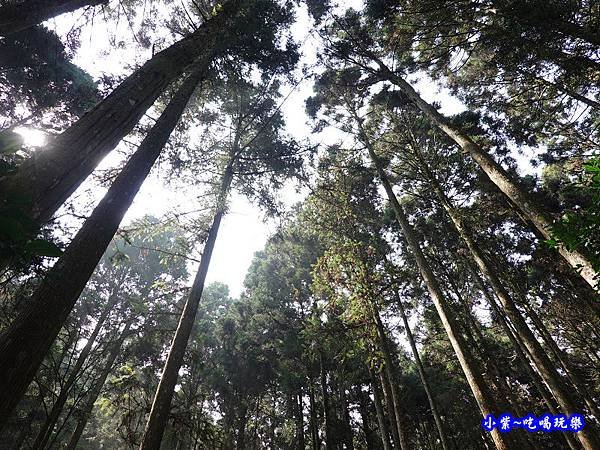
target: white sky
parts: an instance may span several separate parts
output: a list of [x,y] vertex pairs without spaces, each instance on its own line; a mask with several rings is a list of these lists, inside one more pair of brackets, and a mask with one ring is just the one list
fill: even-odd
[[[229,285],[232,296],[238,296],[242,290],[244,277],[255,252],[263,248],[268,236],[275,228],[275,223],[264,223],[260,210],[251,204],[243,197],[234,193],[231,202],[230,212],[223,220],[206,281],[220,281]],[[104,71],[111,74],[128,75],[133,69],[127,64],[142,63],[151,56],[151,50],[138,50],[136,46],[113,47],[107,36],[111,35],[102,21],[96,19],[93,26],[83,26],[80,39],[81,45],[76,54],[73,61],[97,79]],[[152,174],[145,182],[124,220],[122,226],[146,214],[160,216],[172,210],[178,205],[183,205],[188,201],[177,192],[165,187],[156,174]],[[283,108],[289,133],[300,140],[310,137],[310,130],[304,110],[304,100],[312,94],[311,81],[304,81],[289,98]],[[316,39],[310,32],[310,20],[305,9],[299,9],[296,22],[292,29],[292,34],[297,41],[302,43],[302,64],[310,65],[316,62]],[[423,77],[415,86],[426,100],[441,102],[443,114],[454,114],[465,108],[444,90],[440,91],[435,85]],[[49,21],[45,24],[64,37],[81,18],[78,12]],[[312,141],[333,144],[340,136],[330,130],[312,137]],[[291,203],[298,201],[300,197],[289,188],[282,196]],[[126,21],[119,22],[117,35],[130,35]],[[101,166],[106,167],[118,161],[118,155],[113,152]],[[344,7],[360,8],[361,0],[343,2]],[[99,199],[104,189],[95,189],[93,195]],[[26,133],[30,139],[39,138],[31,133]]]

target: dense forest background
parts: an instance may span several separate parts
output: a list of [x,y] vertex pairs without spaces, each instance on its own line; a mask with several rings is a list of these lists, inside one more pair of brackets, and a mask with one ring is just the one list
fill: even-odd
[[[301,0],[0,0],[0,449],[246,449],[335,450],[600,449],[600,94],[600,4],[592,0],[367,0],[354,3]],[[233,200],[242,198],[269,221],[271,232],[263,249],[254,255],[238,296],[223,282],[206,282],[212,255]],[[482,418],[506,412],[515,417],[582,414],[586,425],[578,432],[483,431]],[[165,214],[130,214],[138,190],[147,190],[138,212],[162,202]],[[240,250],[230,247],[231,268],[239,267]],[[106,68],[92,64],[101,54]]]

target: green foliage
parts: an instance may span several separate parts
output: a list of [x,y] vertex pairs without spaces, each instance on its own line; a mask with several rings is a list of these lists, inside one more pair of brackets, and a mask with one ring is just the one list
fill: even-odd
[[584,193],[590,196],[591,200],[588,206],[564,214],[554,226],[553,231],[554,238],[547,241],[548,245],[555,247],[559,241],[571,250],[583,250],[588,254],[593,263],[594,268],[600,275],[600,159],[595,158],[590,160],[583,164],[583,172],[577,181],[571,183],[571,187],[579,194]]

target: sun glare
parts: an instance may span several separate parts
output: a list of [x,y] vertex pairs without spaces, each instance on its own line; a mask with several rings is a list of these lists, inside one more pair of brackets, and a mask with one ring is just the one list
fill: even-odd
[[24,138],[24,143],[26,146],[35,147],[43,146],[46,142],[46,134],[42,131],[31,128],[25,127],[18,127],[13,130]]

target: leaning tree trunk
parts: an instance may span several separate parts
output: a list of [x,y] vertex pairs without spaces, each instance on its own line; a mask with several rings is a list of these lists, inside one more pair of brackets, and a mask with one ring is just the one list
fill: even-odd
[[[503,168],[462,130],[453,124],[420,96],[409,83],[392,71],[391,71],[380,59],[375,58],[382,76],[395,85],[431,120],[466,152],[470,155],[486,174],[489,178],[524,214],[546,239],[551,239],[553,235],[552,229],[553,221],[549,214],[540,207],[530,195],[515,183]],[[570,250],[559,242],[558,251],[568,263],[588,284],[594,288],[597,282],[597,275],[590,260],[578,250]]]
[[[484,283],[476,269],[469,264],[469,269],[477,282],[498,320],[506,336],[509,338],[517,356],[523,365],[533,384],[543,400],[551,414],[555,415],[560,414],[551,395],[546,388],[539,375],[530,364],[531,357],[527,358],[528,350],[511,327],[494,298],[488,291]],[[568,445],[573,450],[578,450],[579,446],[575,441],[574,437],[569,433],[561,433]]]
[[[422,162],[434,191],[452,222],[456,230],[468,249],[479,269],[491,286],[502,307],[504,312],[510,321],[519,337],[527,349],[535,366],[565,414],[570,415],[582,410],[577,403],[547,354],[529,327],[523,316],[516,306],[512,298],[502,284],[496,274],[491,268],[487,258],[469,233],[458,212],[452,205],[434,176],[426,167],[424,162]],[[589,429],[583,429],[575,434],[585,449],[590,450],[597,448],[595,444],[596,439]]]
[[108,0],[30,0],[18,5],[8,5],[0,7],[0,36],[7,36],[11,34],[31,27],[50,19],[65,13],[72,12],[78,9],[89,6],[95,6],[108,3]]
[[154,56],[119,85],[111,94],[64,132],[53,139],[42,151],[38,151],[21,165],[15,174],[0,179],[0,192],[7,198],[14,194],[26,198],[30,202],[23,212],[40,224],[47,222],[65,201],[92,172],[98,164],[133,128],[142,116],[169,84],[180,76],[195,59],[206,70],[226,43],[223,32],[231,28],[235,13],[234,8],[238,1],[231,1],[226,4],[225,9],[203,24],[192,34]]
[[102,390],[107,378],[111,371],[129,331],[132,322],[128,321],[125,326],[118,339],[111,345],[110,352],[100,375],[94,384],[90,392],[77,424],[76,428],[73,433],[66,448],[68,450],[76,450],[79,441],[93,410],[94,405]]
[[[367,136],[362,129],[361,121],[357,122],[361,128],[361,138],[367,147],[385,191],[392,206],[403,234],[415,259],[423,280],[426,285],[442,323],[482,414],[484,416],[498,413],[497,405],[482,376],[482,372],[477,361],[466,344],[450,307],[446,301],[436,278],[428,264],[422,251],[417,237],[393,191],[392,187],[378,158]],[[495,428],[490,434],[498,450],[506,450],[513,448],[510,437]]]
[[159,450],[162,438],[167,425],[172,399],[180,368],[183,363],[186,348],[195,320],[204,287],[206,277],[222,218],[225,212],[226,200],[233,177],[233,155],[229,161],[222,178],[215,213],[203,251],[200,264],[190,293],[183,310],[171,346],[152,405],[140,446],[140,450]]
[[537,313],[521,295],[522,303],[527,313],[541,337],[543,342],[550,348],[556,359],[564,371],[583,399],[590,413],[600,422],[600,410],[594,400],[587,388],[584,381],[575,373],[565,357],[565,353],[561,350],[556,342],[549,332]]
[[441,418],[426,375],[425,370],[416,345],[404,308],[404,306],[397,291],[394,291],[395,296],[400,312],[406,333],[421,380],[421,382],[424,388],[436,426],[441,445],[444,450],[449,450],[449,447]]
[[92,332],[80,353],[67,379],[61,388],[60,393],[56,399],[46,420],[38,432],[35,442],[32,446],[32,450],[40,450],[45,448],[66,402],[68,399],[71,388],[75,383],[80,375],[80,372],[90,353],[98,335],[103,325],[119,298],[113,291],[109,300],[102,311],[101,315],[99,316]]
[[4,425],[9,415],[23,395],[85,286],[94,269],[113,237],[122,219],[177,123],[191,95],[202,77],[203,71],[199,69],[189,76],[175,95],[137,150],[129,160],[108,191],[59,259],[50,270],[27,302],[27,306],[0,336],[0,428]]

